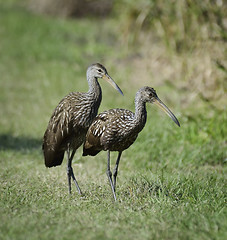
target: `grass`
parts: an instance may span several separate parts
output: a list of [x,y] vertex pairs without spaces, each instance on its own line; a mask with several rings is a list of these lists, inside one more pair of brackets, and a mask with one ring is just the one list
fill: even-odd
[[[163,79],[162,73],[150,75],[149,71],[142,74],[134,65],[143,63],[141,58],[133,57],[134,52],[120,44],[116,29],[111,30],[110,26],[117,23],[115,19],[86,19],[66,20],[33,15],[17,5],[1,3],[0,8],[0,70],[1,74],[0,107],[0,161],[1,165],[0,180],[0,239],[105,239],[227,239],[226,184],[227,169],[226,165],[227,157],[226,153],[227,119],[226,109],[222,110],[215,108],[198,98],[191,101],[190,89],[181,93],[182,89],[174,88]],[[120,165],[117,186],[118,201],[114,204],[105,173],[106,165],[106,153],[102,152],[95,157],[81,157],[81,148],[76,155],[73,164],[79,182],[85,196],[79,197],[74,187],[72,196],[68,196],[65,163],[60,167],[49,169],[44,167],[41,149],[42,137],[53,109],[63,96],[72,91],[86,91],[85,70],[89,64],[96,61],[101,62],[106,66],[110,74],[124,91],[125,97],[122,97],[107,84],[100,81],[103,89],[103,99],[100,111],[114,107],[134,109],[133,101],[136,90],[143,85],[151,85],[156,89],[160,97],[176,114],[181,124],[181,128],[177,128],[169,118],[148,104],[148,122],[133,146],[123,153]],[[165,68],[179,55],[169,54],[164,58],[171,58],[166,65],[162,63],[163,75],[167,74]],[[188,77],[193,70],[193,66],[189,65],[185,72]],[[177,83],[182,84],[176,71],[172,79],[176,77]],[[155,56],[159,49],[154,46],[152,50]],[[112,165],[117,153],[112,153]],[[140,77],[140,82],[136,81],[134,74]],[[187,104],[183,101],[187,95]],[[154,65],[158,63],[152,58]],[[160,70],[159,64],[156,70]]]

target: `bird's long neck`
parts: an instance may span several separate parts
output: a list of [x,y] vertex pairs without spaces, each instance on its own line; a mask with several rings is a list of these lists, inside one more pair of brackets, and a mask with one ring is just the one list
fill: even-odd
[[98,103],[98,107],[100,105],[102,97],[102,93],[101,88],[98,82],[98,79],[95,77],[90,75],[88,71],[87,76],[87,78],[89,87],[88,94],[90,98],[94,101]]
[[146,121],[147,117],[146,104],[137,93],[135,100],[135,118],[134,116],[135,127],[139,129],[137,130],[140,131],[144,128]]

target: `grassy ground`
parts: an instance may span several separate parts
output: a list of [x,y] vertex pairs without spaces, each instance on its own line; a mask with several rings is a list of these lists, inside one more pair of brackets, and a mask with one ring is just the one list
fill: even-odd
[[[119,42],[116,31],[110,29],[116,20],[110,19],[88,19],[66,20],[36,16],[15,5],[0,3],[0,71],[1,75],[0,104],[0,161],[1,165],[0,180],[0,239],[146,239],[227,239],[226,180],[227,172],[226,161],[227,109],[219,110],[192,97],[190,90],[182,92],[171,85],[166,85],[162,78],[166,74],[165,67],[171,67],[164,60],[162,67],[158,66],[159,74],[141,73],[138,56],[134,57],[132,52]],[[86,67],[93,62],[102,62],[107,68],[110,74],[121,87],[125,94],[123,98],[107,84],[100,81],[103,89],[103,100],[100,110],[116,107],[133,109],[133,101],[136,90],[144,84],[152,86],[157,90],[159,96],[175,113],[181,124],[181,128],[177,127],[169,118],[152,107],[148,105],[148,121],[135,144],[123,154],[120,166],[117,187],[118,202],[114,203],[105,173],[106,165],[106,153],[102,152],[97,157],[81,157],[81,148],[76,155],[73,164],[77,177],[85,196],[80,198],[74,187],[72,196],[68,196],[65,163],[60,167],[49,169],[44,167],[41,149],[42,137],[53,109],[62,97],[71,91],[87,91],[87,84],[85,78]],[[178,73],[170,72],[171,76],[180,83]],[[152,48],[153,54],[157,54],[158,49]],[[152,58],[152,66],[158,63]],[[116,154],[112,153],[112,159],[116,158]],[[171,55],[172,60],[178,57]]]

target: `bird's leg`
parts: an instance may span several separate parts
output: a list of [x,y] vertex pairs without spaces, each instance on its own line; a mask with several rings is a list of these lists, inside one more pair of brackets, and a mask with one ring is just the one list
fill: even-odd
[[71,176],[77,188],[79,194],[82,195],[82,193],[77,181],[74,175],[73,169],[71,165],[72,164],[72,160],[74,156],[76,151],[74,149],[72,152],[70,157],[70,150],[68,149],[67,151],[68,155],[68,159],[67,172],[68,176],[69,190],[70,195],[71,193]]
[[118,172],[118,168],[121,156],[122,152],[119,152],[116,163],[113,173],[113,183],[114,191],[116,191],[116,180]]
[[107,172],[106,172],[109,182],[111,186],[111,188],[115,202],[116,200],[116,196],[112,180],[112,173],[110,169],[110,152],[108,149],[107,158]]
[[70,150],[68,147],[67,152],[68,161],[67,166],[67,170],[68,182],[69,190],[69,194],[71,194],[71,171],[72,167],[71,169],[70,154]]

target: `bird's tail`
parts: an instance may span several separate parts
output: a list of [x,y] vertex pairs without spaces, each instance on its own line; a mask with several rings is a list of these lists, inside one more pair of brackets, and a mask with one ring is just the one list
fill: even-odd
[[64,158],[64,151],[53,151],[49,149],[48,150],[45,146],[45,144],[43,144],[42,149],[43,150],[45,166],[51,168],[49,167],[53,167],[56,166],[61,165],[62,162]]
[[83,152],[82,156],[88,156],[86,155],[94,156],[98,154],[101,150],[98,150],[91,147],[92,148],[87,148],[83,147]]

